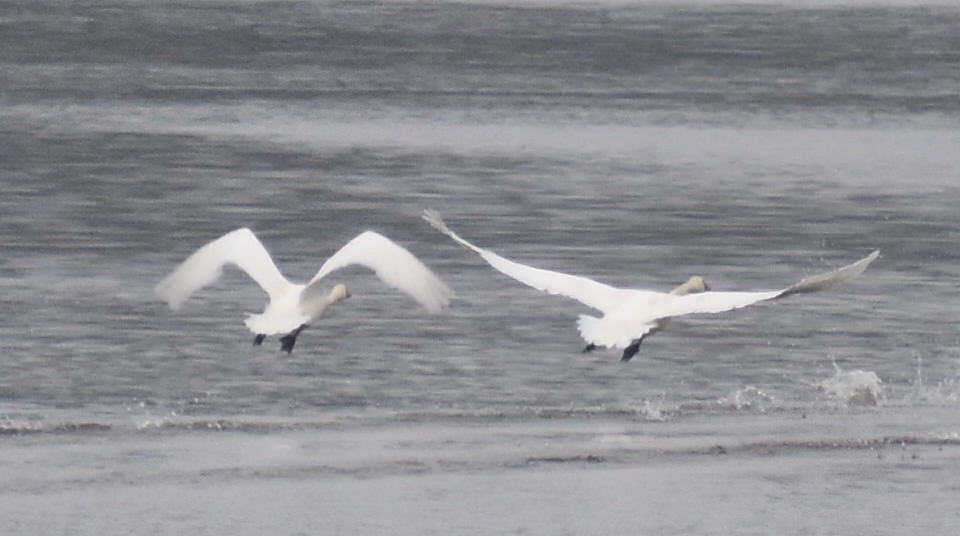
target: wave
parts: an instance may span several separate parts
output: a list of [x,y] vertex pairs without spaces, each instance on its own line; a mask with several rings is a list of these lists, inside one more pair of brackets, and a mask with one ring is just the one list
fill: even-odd
[[[119,481],[192,482],[197,479],[238,480],[271,478],[298,479],[343,475],[366,476],[477,472],[492,470],[566,466],[571,468],[659,464],[666,460],[701,459],[723,457],[738,461],[800,455],[833,456],[853,451],[859,459],[934,459],[938,450],[953,458],[960,443],[960,423],[953,408],[858,407],[855,411],[838,411],[813,414],[732,413],[663,420],[641,419],[624,410],[611,411],[571,409],[469,412],[447,409],[439,419],[436,413],[370,412],[366,415],[289,418],[226,416],[214,418],[178,415],[129,421],[46,422],[28,418],[0,420],[0,442],[22,440],[33,446],[50,449],[42,459],[65,455],[58,448],[71,444],[69,456],[101,460],[106,454],[116,461],[116,469],[93,477],[100,483]],[[65,477],[58,485],[83,487],[90,481]],[[191,452],[189,462],[182,461],[183,452]]]
[[949,434],[917,435],[897,435],[861,438],[842,438],[799,440],[746,442],[735,446],[728,446],[716,445],[689,452],[693,454],[702,454],[707,455],[744,453],[742,454],[815,451],[878,450],[891,447],[904,448],[910,446],[960,446],[960,435],[953,433]]
[[329,429],[354,428],[401,425],[434,424],[438,425],[512,423],[536,421],[549,421],[612,419],[638,422],[671,420],[684,413],[694,413],[698,411],[688,405],[684,408],[641,400],[636,406],[612,407],[539,407],[527,406],[503,408],[438,408],[403,410],[360,409],[324,413],[320,416],[185,416],[174,413],[164,416],[149,416],[132,420],[126,417],[98,420],[65,420],[54,417],[12,418],[0,418],[0,436],[122,434],[145,434],[191,432],[231,432],[262,434]]
[[949,380],[933,383],[886,384],[876,372],[860,369],[846,370],[834,363],[833,375],[810,383],[801,390],[806,396],[750,385],[734,388],[726,395],[715,398],[675,399],[666,394],[650,398],[626,399],[617,403],[542,405],[507,402],[492,402],[482,405],[417,406],[396,408],[378,406],[325,408],[305,408],[287,415],[211,413],[186,414],[176,410],[164,413],[161,404],[140,405],[113,412],[103,407],[91,415],[75,409],[62,411],[37,408],[31,411],[0,413],[0,436],[121,434],[208,433],[228,432],[262,434],[331,429],[358,429],[399,425],[475,425],[593,421],[613,421],[627,424],[676,423],[697,419],[761,416],[780,416],[786,419],[820,415],[896,412],[956,407],[960,396],[960,382]]
[[0,422],[0,436],[9,435],[18,435],[39,434],[43,433],[52,434],[77,434],[100,433],[108,432],[114,428],[111,425],[97,422],[74,422],[48,423],[29,420],[5,419]]

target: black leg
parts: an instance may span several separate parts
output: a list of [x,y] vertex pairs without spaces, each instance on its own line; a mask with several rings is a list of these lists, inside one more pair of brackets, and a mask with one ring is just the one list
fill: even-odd
[[304,323],[297,328],[289,333],[280,338],[281,344],[281,350],[289,354],[292,353],[293,348],[296,342],[297,337],[300,333],[306,326]]
[[624,349],[620,362],[628,362],[638,353],[640,345],[645,337],[641,335],[641,337],[635,340],[627,347]]
[[293,348],[296,342],[296,339],[299,333],[298,330],[296,330],[280,338],[281,346],[281,351],[285,352],[289,354],[292,353]]
[[593,343],[589,343],[582,351],[582,353],[587,353],[591,352],[597,348],[595,344]]
[[258,334],[254,337],[253,342],[254,347],[255,346],[261,346],[266,336],[265,334]]

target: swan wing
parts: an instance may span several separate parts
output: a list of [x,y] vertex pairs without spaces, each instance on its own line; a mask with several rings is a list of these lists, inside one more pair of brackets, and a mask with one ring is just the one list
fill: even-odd
[[445,284],[426,266],[409,251],[380,234],[372,231],[365,231],[351,240],[326,261],[308,284],[301,298],[301,302],[311,299],[322,289],[318,282],[333,271],[352,265],[361,265],[373,270],[384,283],[407,294],[430,312],[437,312],[447,305],[453,296],[452,290]]
[[879,251],[874,251],[869,255],[853,263],[832,271],[808,277],[795,284],[780,290],[752,292],[707,292],[677,296],[671,300],[663,317],[679,316],[687,314],[708,313],[718,313],[740,308],[762,301],[781,298],[796,294],[814,292],[826,289],[843,282],[851,280],[862,274],[866,269],[879,255]]
[[777,298],[788,296],[794,294],[813,292],[829,288],[841,282],[848,281],[860,276],[873,261],[879,257],[880,252],[877,250],[871,253],[867,256],[855,262],[835,270],[829,272],[808,277],[793,285],[781,291]]
[[492,267],[504,274],[535,289],[552,294],[565,296],[576,300],[590,307],[605,312],[615,307],[624,297],[623,290],[582,277],[537,268],[508,260],[491,251],[483,249],[467,241],[448,228],[439,213],[427,208],[421,216],[435,228],[463,246],[477,253]]
[[233,264],[239,267],[263,288],[271,298],[279,294],[290,284],[277,268],[267,250],[249,228],[242,228],[233,231],[201,247],[182,263],[156,286],[155,291],[156,295],[167,302],[172,309],[176,310],[197,290],[214,282],[221,275],[224,265]]

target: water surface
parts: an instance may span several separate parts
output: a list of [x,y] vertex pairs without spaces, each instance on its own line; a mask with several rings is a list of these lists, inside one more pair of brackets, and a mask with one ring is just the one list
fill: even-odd
[[[10,475],[1,488],[8,531],[89,534],[144,532],[259,533],[251,504],[282,533],[314,532],[321,512],[289,497],[343,492],[336,528],[345,533],[376,533],[384,527],[347,506],[370,495],[391,524],[422,535],[426,519],[449,534],[477,520],[459,503],[501,490],[506,501],[530,504],[534,515],[494,508],[489,532],[579,533],[644,529],[663,534],[712,533],[753,523],[790,533],[798,525],[781,500],[812,513],[833,511],[837,495],[878,514],[872,518],[815,516],[803,533],[902,533],[904,512],[889,505],[945,505],[956,469],[960,359],[958,267],[958,10],[924,5],[574,4],[347,2],[120,2],[13,2],[0,7],[0,299],[6,312],[0,325],[0,454]],[[202,243],[242,225],[256,230],[289,278],[308,279],[327,255],[365,228],[376,229],[412,249],[459,294],[445,314],[428,315],[360,269],[343,272],[355,297],[302,335],[292,357],[251,345],[242,312],[261,309],[263,294],[235,269],[174,314],[151,295],[154,284]],[[665,290],[698,273],[719,290],[777,288],[881,249],[883,255],[860,280],[832,291],[718,316],[683,319],[645,342],[637,359],[624,366],[612,350],[583,355],[574,323],[583,306],[518,286],[433,230],[417,217],[426,206],[438,209],[462,236],[517,260],[625,286]],[[615,475],[622,469],[650,482],[637,505],[601,508],[609,524],[586,525],[555,513],[593,498],[641,492]],[[932,513],[918,522],[927,534],[953,534],[958,518]],[[686,525],[681,496],[699,498],[709,516]],[[636,510],[668,512],[661,525],[636,521]],[[571,493],[554,501],[530,499],[558,485]],[[41,519],[34,512],[40,498],[62,505]],[[728,484],[726,496],[698,486],[703,480]],[[380,487],[417,490],[411,502]],[[769,520],[755,517],[756,504],[771,508]],[[104,517],[73,515],[90,507]]]

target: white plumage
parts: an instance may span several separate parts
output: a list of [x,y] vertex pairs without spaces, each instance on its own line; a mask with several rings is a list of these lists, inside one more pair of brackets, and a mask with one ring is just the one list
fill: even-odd
[[176,310],[197,290],[214,282],[227,264],[236,265],[250,276],[267,294],[270,300],[262,314],[250,314],[244,323],[257,337],[254,343],[259,344],[266,335],[286,334],[283,349],[290,352],[300,331],[323,313],[327,307],[349,296],[344,284],[337,284],[328,292],[321,281],[332,272],[351,265],[362,265],[372,270],[387,284],[407,294],[430,312],[437,312],[447,305],[454,294],[438,277],[409,251],[376,232],[366,231],[352,239],[325,262],[315,276],[305,284],[291,283],[277,268],[267,250],[250,229],[242,228],[231,232],[201,247],[156,286],[156,294]]
[[859,276],[879,254],[877,250],[861,260],[833,271],[806,278],[795,284],[779,290],[747,292],[711,292],[702,277],[695,276],[669,293],[613,287],[587,278],[537,268],[514,262],[472,244],[450,230],[437,211],[424,210],[423,218],[440,231],[467,248],[475,252],[496,270],[529,286],[542,291],[571,298],[601,312],[603,316],[580,315],[578,325],[580,334],[588,344],[586,352],[597,346],[624,349],[622,360],[627,361],[637,352],[640,343],[645,336],[663,328],[671,317],[702,313],[718,313],[744,307],[762,301],[780,298],[795,294],[819,291]]

